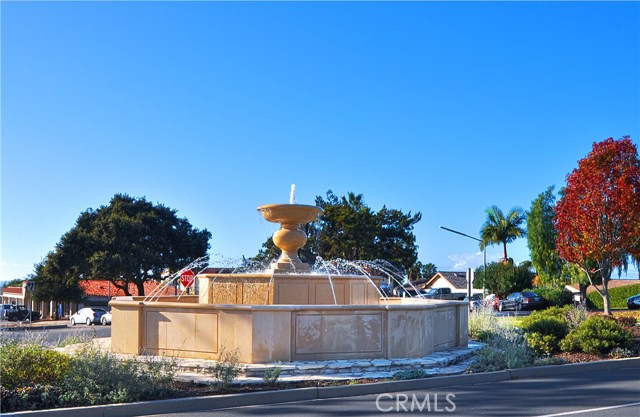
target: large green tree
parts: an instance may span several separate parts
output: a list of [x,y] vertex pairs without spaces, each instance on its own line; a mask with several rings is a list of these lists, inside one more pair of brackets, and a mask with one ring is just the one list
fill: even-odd
[[480,231],[480,235],[482,242],[479,244],[482,250],[488,245],[503,244],[504,262],[508,261],[507,250],[507,244],[512,242],[516,239],[526,235],[526,231],[523,226],[525,222],[526,218],[524,211],[520,208],[514,207],[505,215],[501,209],[495,205],[486,209],[487,218]]
[[530,209],[527,215],[527,236],[528,246],[531,253],[531,261],[542,283],[548,286],[560,286],[564,284],[562,273],[563,262],[560,258],[556,249],[556,237],[557,233],[553,223],[554,216],[555,198],[553,190],[555,188],[551,185],[546,191],[542,193],[533,201]]
[[176,211],[160,204],[153,204],[144,198],[137,198],[122,194],[116,194],[107,206],[101,206],[97,210],[89,209],[81,213],[74,227],[63,235],[53,254],[49,256],[43,266],[45,271],[50,271],[51,276],[59,280],[80,279],[106,279],[129,295],[129,283],[135,284],[139,295],[144,295],[144,283],[151,280],[160,280],[162,271],[168,270],[175,271],[207,253],[211,235],[206,229],[200,230],[193,227],[186,218],[179,218]]
[[73,265],[73,260],[71,256],[65,256],[60,247],[49,253],[45,259],[34,267],[34,272],[28,277],[36,283],[33,295],[35,300],[42,301],[46,301],[53,300],[57,301],[80,302],[82,295],[82,291],[78,283],[79,279],[79,275]]
[[475,273],[474,288],[486,288],[492,293],[501,295],[503,297],[513,292],[521,291],[532,286],[532,282],[534,275],[531,269],[531,263],[524,262],[517,266],[510,262],[493,262],[486,265],[486,276],[484,272],[484,266],[482,265],[476,269]]
[[[323,212],[317,221],[306,226],[305,230],[308,236],[308,242],[300,251],[299,256],[305,262],[313,264],[318,256],[324,259],[367,260],[383,259],[409,270],[417,261],[417,247],[412,229],[421,218],[421,214],[404,213],[400,210],[384,207],[376,212],[365,204],[363,195],[350,192],[346,196],[338,197],[330,189],[324,198],[320,196],[316,197],[316,205],[322,208]],[[256,259],[264,261],[278,257],[279,251],[274,245],[271,238],[268,238]]]

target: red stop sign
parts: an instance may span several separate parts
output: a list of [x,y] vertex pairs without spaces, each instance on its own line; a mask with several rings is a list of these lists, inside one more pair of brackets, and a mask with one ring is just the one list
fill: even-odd
[[195,279],[195,275],[193,271],[191,270],[186,270],[188,271],[184,271],[180,276],[180,279],[181,283],[184,287],[188,287],[192,286]]

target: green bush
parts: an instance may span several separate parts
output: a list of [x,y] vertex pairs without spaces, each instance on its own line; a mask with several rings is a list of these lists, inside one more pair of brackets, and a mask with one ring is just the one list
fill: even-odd
[[223,347],[221,350],[219,359],[212,369],[212,374],[213,378],[220,387],[225,388],[229,385],[239,376],[241,369],[239,362],[240,355],[238,349],[230,352]]
[[536,353],[540,355],[549,355],[559,350],[559,343],[568,333],[568,327],[563,317],[562,319],[553,317],[547,318],[543,318],[530,322],[526,329],[526,337],[528,346]]
[[35,341],[26,342],[18,340],[3,340],[0,346],[0,380],[3,388],[10,390],[20,387],[28,387],[39,384],[54,385],[61,383],[64,374],[69,370],[70,362],[70,356],[46,348],[42,343]]
[[582,305],[578,305],[567,308],[565,314],[565,320],[570,330],[572,330],[576,328],[583,322],[588,318],[588,312],[586,308]]
[[528,316],[523,319],[521,324],[522,328],[526,330],[533,324],[541,320],[550,319],[555,319],[560,321],[566,324],[566,315],[568,311],[573,307],[567,306],[561,307],[553,306],[542,310],[538,310],[534,311]]
[[601,316],[591,316],[568,334],[566,338],[561,343],[561,347],[563,351],[580,351],[593,354],[599,353],[606,354],[619,347],[624,349],[632,346],[633,342],[633,336],[631,332],[623,328],[614,321]]
[[[609,289],[610,305],[612,309],[627,309],[626,299],[634,295],[640,293],[640,283],[638,284],[630,285]],[[589,303],[595,308],[600,309],[604,309],[604,303],[602,297],[595,291],[588,294]]]
[[563,288],[559,288],[541,287],[539,288],[523,290],[533,292],[544,298],[549,304],[547,305],[560,307],[573,304],[573,294],[565,289]]
[[531,366],[533,363],[533,357],[527,345],[524,335],[520,330],[513,326],[501,326],[484,341],[487,345],[475,354],[476,361],[469,367],[469,372],[487,372]]
[[468,317],[468,331],[470,339],[478,340],[484,342],[493,334],[500,331],[500,324],[495,314],[492,310],[483,308],[470,313]]
[[392,379],[395,380],[406,380],[426,378],[428,375],[425,370],[419,369],[415,369],[411,370],[404,370],[394,373]]

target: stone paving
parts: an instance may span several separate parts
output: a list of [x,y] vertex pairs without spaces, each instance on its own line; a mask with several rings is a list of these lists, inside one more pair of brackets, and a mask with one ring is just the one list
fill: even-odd
[[[474,352],[482,347],[481,343],[470,341],[468,347],[450,349],[437,352],[425,357],[413,359],[387,359],[359,360],[305,361],[267,364],[241,364],[241,375],[235,383],[262,383],[265,371],[280,367],[280,381],[324,380],[371,379],[392,377],[397,371],[422,369],[429,376],[453,375],[463,373],[474,360],[472,357]],[[204,383],[213,382],[211,372],[216,363],[210,360],[184,359],[180,361],[177,379],[184,381]]]

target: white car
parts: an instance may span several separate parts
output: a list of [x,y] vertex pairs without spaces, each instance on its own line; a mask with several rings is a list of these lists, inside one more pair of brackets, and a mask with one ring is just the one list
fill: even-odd
[[111,312],[107,312],[106,314],[103,314],[100,320],[101,324],[104,325],[111,324],[112,316]]
[[78,323],[84,323],[88,325],[101,323],[101,319],[105,314],[109,314],[109,324],[110,322],[110,314],[105,310],[101,308],[87,307],[88,308],[83,308],[71,316],[70,321],[72,326]]

